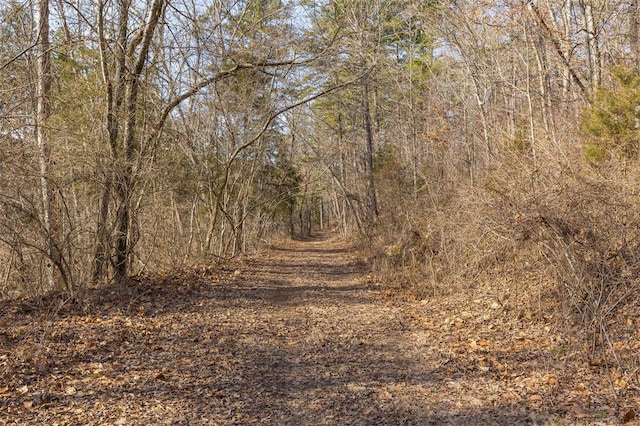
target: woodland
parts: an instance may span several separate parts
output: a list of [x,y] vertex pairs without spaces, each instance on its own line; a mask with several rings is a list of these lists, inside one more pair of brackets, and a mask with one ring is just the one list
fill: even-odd
[[633,424],[640,412],[640,0],[5,0],[0,3],[0,424],[407,424]]

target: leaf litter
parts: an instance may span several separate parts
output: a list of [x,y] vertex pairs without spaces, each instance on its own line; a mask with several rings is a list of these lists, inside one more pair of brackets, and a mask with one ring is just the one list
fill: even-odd
[[[349,245],[329,237],[306,241],[285,241],[228,265],[169,276],[136,278],[127,289],[105,289],[97,291],[86,307],[66,307],[53,318],[4,303],[0,315],[0,425],[103,425],[161,424],[180,425],[520,425],[634,424],[640,405],[637,377],[622,374],[606,362],[599,362],[571,346],[565,337],[541,321],[500,309],[489,295],[457,293],[421,301],[392,297],[384,286],[374,283],[363,262]],[[637,333],[631,341],[616,343],[620,347],[639,348]]]

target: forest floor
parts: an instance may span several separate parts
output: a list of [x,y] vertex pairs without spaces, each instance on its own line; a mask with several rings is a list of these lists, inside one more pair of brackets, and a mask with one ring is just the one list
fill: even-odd
[[487,294],[457,294],[414,302],[375,284],[363,263],[347,243],[327,237],[305,241],[284,241],[232,264],[163,278],[133,280],[127,289],[109,289],[94,293],[87,308],[67,305],[53,314],[6,302],[0,305],[0,425],[217,425],[507,425],[634,424],[640,403],[640,390],[611,368],[583,352],[568,347],[565,339],[546,323],[504,310]]

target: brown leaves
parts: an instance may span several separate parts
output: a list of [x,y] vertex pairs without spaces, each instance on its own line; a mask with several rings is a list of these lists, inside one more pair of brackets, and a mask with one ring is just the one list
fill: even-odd
[[624,413],[621,419],[623,423],[628,423],[636,419],[636,413],[634,409],[630,409]]
[[[377,292],[361,285],[362,276],[352,272],[349,258],[336,255],[327,245],[299,245],[268,252],[239,267],[171,276],[162,281],[138,280],[129,298],[116,295],[89,316],[83,313],[59,318],[53,329],[29,335],[23,331],[9,330],[10,334],[25,336],[11,352],[0,352],[0,417],[32,424],[50,424],[52,419],[72,424],[199,424],[307,424],[311,421],[332,424],[376,423],[397,424],[429,424],[434,418],[449,424],[468,424],[470,418],[483,424],[531,424],[533,414],[539,424],[600,421],[634,422],[637,385],[626,371],[612,368],[605,358],[588,362],[587,354],[574,350],[562,336],[529,318],[492,307],[493,296],[470,298],[464,293],[433,299],[425,303],[381,299]],[[612,345],[616,351],[631,350],[637,340],[615,340]],[[619,393],[619,406],[611,402],[611,382]]]

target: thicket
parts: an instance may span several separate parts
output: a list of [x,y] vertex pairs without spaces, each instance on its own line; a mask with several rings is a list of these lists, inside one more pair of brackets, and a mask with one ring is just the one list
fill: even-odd
[[640,171],[637,163],[639,130],[638,121],[638,73],[630,68],[614,68],[611,73],[611,81],[596,92],[593,102],[582,110],[579,125],[566,125],[567,136],[554,146],[543,140],[534,141],[526,150],[509,139],[498,141],[489,164],[470,182],[469,176],[455,167],[453,157],[440,157],[449,167],[433,167],[439,173],[430,173],[424,182],[425,194],[416,197],[405,189],[411,187],[411,171],[391,149],[380,153],[378,175],[384,208],[375,231],[363,241],[369,245],[373,267],[385,282],[394,283],[419,298],[435,298],[456,292],[491,295],[502,309],[512,314],[561,326],[570,333],[577,331],[595,350],[633,370],[638,360],[628,354],[622,362],[614,346],[619,329],[634,323],[635,307],[640,300]]

